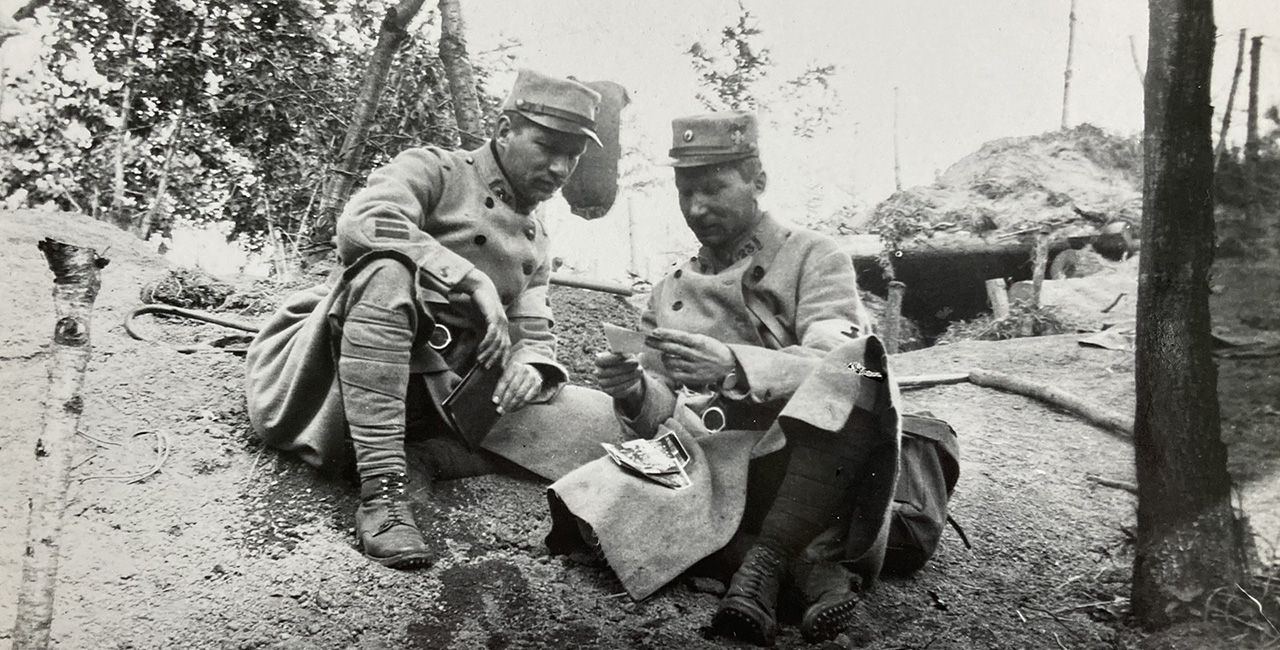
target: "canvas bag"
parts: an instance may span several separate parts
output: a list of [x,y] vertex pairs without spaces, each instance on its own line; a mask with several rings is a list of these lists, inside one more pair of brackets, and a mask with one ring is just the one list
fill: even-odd
[[959,448],[957,434],[949,424],[927,412],[903,415],[899,474],[890,515],[890,526],[883,572],[890,574],[906,574],[920,569],[934,554],[947,524],[954,526],[968,548],[969,543],[962,529],[947,514],[948,503],[959,477]]

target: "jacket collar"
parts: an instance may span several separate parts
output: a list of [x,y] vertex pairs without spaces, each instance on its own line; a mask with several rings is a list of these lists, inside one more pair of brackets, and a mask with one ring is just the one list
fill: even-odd
[[705,272],[718,273],[732,266],[742,259],[754,256],[760,250],[777,247],[785,237],[786,229],[766,211],[754,230],[740,241],[736,242],[728,259],[723,259],[706,246],[701,247],[697,255],[699,266]]
[[529,214],[537,204],[524,205],[509,181],[498,157],[496,146],[492,139],[487,143],[469,153],[475,163],[476,170],[482,181],[493,195],[516,211],[525,214]]

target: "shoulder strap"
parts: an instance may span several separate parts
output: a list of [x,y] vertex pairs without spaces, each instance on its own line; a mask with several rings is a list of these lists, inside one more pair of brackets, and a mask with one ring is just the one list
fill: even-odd
[[[782,325],[768,305],[753,291],[751,286],[744,282],[742,288],[745,305],[757,323],[757,329],[763,328],[768,336],[765,343],[775,349],[781,349],[798,343],[793,334]],[[788,239],[786,228],[771,221],[771,217],[766,216],[770,220],[765,227],[778,230],[770,235],[778,240],[770,243],[774,245],[764,247],[753,256],[751,267],[758,266],[768,268]],[[749,276],[745,273],[744,278]]]
[[744,302],[750,313],[757,322],[758,330],[761,325],[765,331],[761,334],[768,334],[766,344],[773,349],[780,349],[796,344],[795,339],[782,325],[767,305],[747,287],[743,287]]

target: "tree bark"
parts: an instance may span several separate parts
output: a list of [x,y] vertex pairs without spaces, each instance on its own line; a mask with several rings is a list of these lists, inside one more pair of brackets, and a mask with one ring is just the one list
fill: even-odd
[[1061,122],[1061,128],[1064,130],[1070,127],[1070,116],[1069,112],[1070,100],[1070,89],[1073,72],[1073,59],[1076,25],[1076,0],[1072,0],[1070,5],[1068,43],[1068,49],[1065,70]]
[[1240,77],[1243,69],[1244,51],[1246,36],[1246,29],[1241,29],[1239,34],[1237,58],[1233,73],[1232,82],[1223,115],[1222,124],[1214,156],[1215,169],[1216,171],[1218,163],[1225,151],[1225,142],[1231,120],[1235,95],[1237,90]]
[[184,104],[181,108],[175,120],[175,125],[166,145],[166,153],[161,169],[155,197],[150,207],[139,218],[134,225],[133,232],[140,239],[146,241],[153,230],[156,219],[161,210],[166,193],[173,159],[177,151],[188,107]]
[[13,637],[15,650],[42,649],[48,647],[57,577],[61,531],[71,468],[72,449],[83,405],[81,392],[85,370],[91,357],[90,333],[91,313],[100,285],[99,270],[108,262],[93,250],[46,239],[38,244],[54,274],[54,300],[57,319],[50,351],[49,392],[45,403],[42,432],[33,451],[34,479],[29,506],[28,528]]
[[1243,578],[1245,566],[1242,528],[1233,511],[1225,445],[1221,442],[1216,368],[1211,355],[1209,277],[1214,241],[1213,205],[1212,114],[1209,93],[1215,33],[1211,0],[1151,0],[1149,60],[1145,97],[1144,196],[1135,360],[1136,404],[1134,428],[1135,458],[1139,490],[1138,521],[1132,592],[1133,612],[1144,627],[1157,630],[1192,617],[1212,590]]
[[467,149],[474,149],[486,140],[482,133],[483,121],[474,75],[466,47],[465,28],[459,0],[439,0],[438,7],[441,17],[441,34],[439,46],[440,59],[448,80],[460,144]]
[[396,52],[407,37],[407,26],[420,10],[424,0],[402,0],[397,6],[389,10],[382,22],[378,39],[363,78],[352,116],[335,164],[327,173],[319,209],[312,225],[310,237],[311,243],[322,247],[330,243],[335,233],[336,220],[355,186],[368,132],[374,120],[381,95]]
[[[131,115],[133,64],[127,67],[122,89],[120,116],[120,122],[116,131],[117,143],[114,155],[111,215],[115,225],[124,230],[129,230],[132,224],[132,218],[124,213],[123,206],[126,188],[125,175],[125,156],[129,142],[129,123]],[[140,16],[133,21],[128,48],[136,54],[135,46],[138,27],[141,20]]]

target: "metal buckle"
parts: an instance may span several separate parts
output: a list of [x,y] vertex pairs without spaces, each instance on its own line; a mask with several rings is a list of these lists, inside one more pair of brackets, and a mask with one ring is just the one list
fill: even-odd
[[705,428],[711,433],[716,433],[724,429],[727,423],[727,419],[724,411],[721,407],[715,406],[711,406],[704,410],[701,415],[701,421]]
[[451,332],[445,325],[436,323],[428,340],[428,344],[433,350],[440,351],[444,350],[454,341]]

